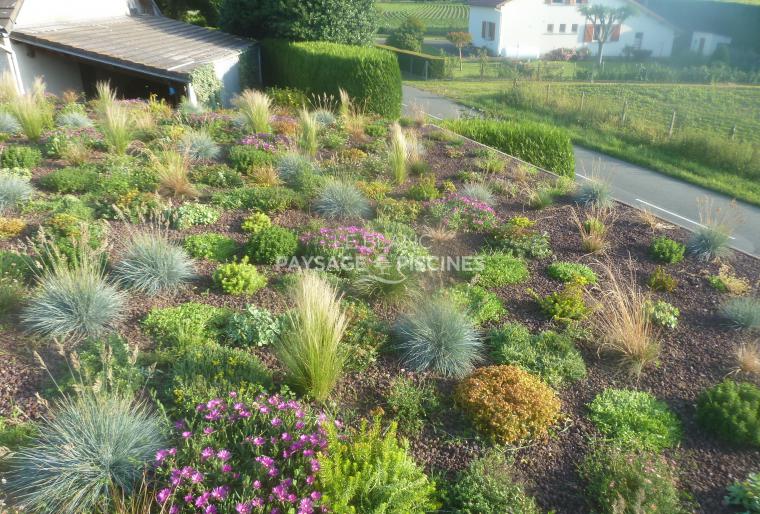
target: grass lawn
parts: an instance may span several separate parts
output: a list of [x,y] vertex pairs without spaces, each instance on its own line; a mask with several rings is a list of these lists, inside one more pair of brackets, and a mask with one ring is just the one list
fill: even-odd
[[427,33],[441,35],[453,31],[467,31],[468,25],[469,7],[464,4],[443,2],[407,3],[378,2],[377,6],[381,13],[380,20],[381,32],[386,32],[398,27],[408,15],[413,15],[422,21],[427,28]]
[[[416,86],[454,99],[464,104],[484,110],[488,114],[505,118],[527,118],[562,125],[569,130],[575,143],[637,163],[755,204],[760,204],[760,153],[757,148],[760,138],[760,88],[749,86],[708,86],[653,84],[533,83],[519,85],[515,91],[513,83],[503,81],[445,81],[415,82]],[[668,134],[674,110],[677,114],[672,139]],[[733,140],[728,136],[736,125],[736,134]]]

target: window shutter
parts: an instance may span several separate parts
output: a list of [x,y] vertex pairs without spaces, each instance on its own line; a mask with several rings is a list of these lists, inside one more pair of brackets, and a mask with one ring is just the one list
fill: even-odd
[[621,32],[621,24],[616,24],[612,26],[611,41],[616,42],[614,41],[619,41]]
[[484,39],[486,39],[487,35],[487,23],[488,22],[484,21],[482,23],[482,30],[481,37]]
[[584,38],[584,42],[590,42],[593,40],[594,30],[594,26],[591,24],[587,24],[585,27]]

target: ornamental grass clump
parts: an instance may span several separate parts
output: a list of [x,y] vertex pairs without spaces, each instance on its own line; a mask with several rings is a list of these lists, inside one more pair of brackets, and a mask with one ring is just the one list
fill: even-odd
[[275,395],[249,398],[235,391],[200,404],[190,412],[188,417],[175,423],[175,445],[155,452],[156,473],[158,478],[155,499],[161,512],[170,513],[190,512],[223,513],[295,512],[316,513],[322,504],[317,474],[322,469],[317,456],[327,451],[328,445],[324,414],[313,412],[307,405]]
[[503,365],[479,368],[459,384],[455,390],[454,399],[456,403],[471,419],[476,428],[486,435],[492,437],[497,444],[508,444],[545,437],[549,428],[558,420],[560,412],[560,401],[555,392],[537,377],[515,366]]
[[190,130],[183,135],[179,143],[179,148],[180,152],[188,155],[191,160],[196,161],[214,161],[220,154],[221,150],[218,144],[214,141],[213,137],[203,130]]
[[391,137],[388,152],[388,162],[394,182],[398,185],[402,184],[406,181],[408,168],[408,146],[406,137],[401,127],[398,123],[394,123],[391,127]]
[[756,342],[754,343],[750,343],[739,346],[735,353],[736,363],[736,372],[756,376],[760,375],[760,343]]
[[157,229],[133,234],[123,255],[114,268],[114,275],[123,286],[139,291],[152,297],[164,291],[175,291],[194,277],[194,262],[183,248],[171,242],[164,231]]
[[319,457],[320,469],[318,476],[318,483],[323,494],[323,506],[331,512],[342,513],[355,513],[421,514],[434,511],[440,506],[435,499],[435,485],[415,462],[405,441],[398,442],[396,422],[385,431],[379,419],[375,419],[371,427],[365,419],[357,433],[349,439],[340,437],[335,429],[330,430],[328,449]]
[[345,311],[341,305],[337,291],[323,279],[314,273],[302,271],[290,292],[292,309],[286,316],[284,329],[275,345],[275,351],[286,371],[286,378],[295,388],[321,402],[327,399],[341,376],[346,357],[346,350],[341,343],[348,321]]
[[0,172],[0,214],[14,209],[22,203],[28,201],[31,197],[34,191],[33,187],[28,180],[22,177],[8,173]]
[[159,192],[163,195],[175,198],[196,198],[199,194],[197,190],[190,180],[191,159],[188,153],[169,149],[165,149],[155,153],[148,151],[148,156],[155,171],[159,182]]
[[35,81],[32,87],[32,91],[24,95],[18,96],[9,103],[8,108],[10,112],[16,119],[23,133],[30,141],[39,142],[45,130],[53,125],[52,114],[53,110],[52,106],[46,97],[45,85],[39,77]]
[[241,125],[250,133],[268,133],[271,129],[269,124],[270,114],[270,110],[272,102],[268,95],[259,91],[247,89],[234,99],[233,103],[239,112],[238,119]]
[[720,308],[720,315],[736,328],[751,331],[760,331],[760,299],[749,297],[737,297],[729,299],[722,304]]
[[496,199],[492,190],[486,183],[475,183],[471,182],[464,185],[459,192],[462,196],[468,197],[483,204],[493,207],[496,203]]
[[687,245],[688,251],[702,262],[709,262],[719,258],[724,258],[730,256],[732,252],[729,246],[731,238],[736,228],[743,221],[734,201],[727,206],[717,206],[712,199],[705,197],[698,200],[700,225],[695,228],[692,236]]
[[319,127],[314,115],[304,108],[299,112],[299,126],[297,144],[301,153],[307,156],[315,156],[318,149],[318,137]]
[[118,102],[115,102],[106,104],[99,121],[99,127],[103,135],[103,140],[112,152],[119,155],[124,155],[134,138],[134,127],[128,107]]
[[445,298],[435,298],[420,304],[411,312],[402,316],[396,324],[394,330],[397,341],[396,347],[401,354],[405,366],[419,371],[431,370],[448,377],[462,377],[470,373],[482,358],[482,342],[472,320]]
[[315,211],[320,215],[330,219],[345,219],[368,218],[371,214],[372,210],[368,200],[353,184],[336,180],[327,183],[320,192],[315,202],[314,207]]
[[657,339],[653,322],[648,312],[647,306],[650,299],[648,294],[639,286],[632,268],[627,277],[618,278],[609,266],[601,266],[607,278],[607,287],[595,302],[594,315],[590,318],[592,331],[595,335],[594,341],[598,351],[612,354],[624,370],[635,376],[639,376],[649,366],[657,362],[660,351],[660,345]]
[[3,487],[10,495],[15,506],[31,512],[77,513],[90,512],[110,512],[114,497],[132,494],[140,482],[150,460],[165,443],[163,422],[147,404],[135,401],[130,398],[99,393],[84,392],[76,396],[59,401],[54,410],[54,416],[42,422],[38,435],[30,445],[13,453],[9,460],[10,470],[7,484]]

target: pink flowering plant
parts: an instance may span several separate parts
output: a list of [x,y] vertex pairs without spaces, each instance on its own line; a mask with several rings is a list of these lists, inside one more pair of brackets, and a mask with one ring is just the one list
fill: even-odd
[[309,514],[326,511],[321,505],[321,493],[317,487],[317,473],[320,467],[318,457],[328,446],[324,414],[315,415],[309,408],[279,395],[261,395],[249,403],[242,402],[234,391],[226,398],[219,398],[197,405],[193,419],[179,421],[175,425],[179,442],[177,446],[158,451],[155,457],[159,482],[155,499],[163,511],[170,514],[191,513],[216,514],[226,513]]
[[370,264],[386,259],[391,249],[391,240],[381,233],[356,226],[345,226],[334,228],[322,228],[317,231],[307,233],[301,236],[301,242],[304,246],[306,256],[320,257],[325,260],[324,265],[330,268],[337,267],[350,261],[361,261]]
[[485,203],[464,195],[454,193],[442,198],[428,202],[427,206],[429,215],[434,221],[442,224],[451,229],[477,232],[493,230],[498,226],[498,219],[494,209]]

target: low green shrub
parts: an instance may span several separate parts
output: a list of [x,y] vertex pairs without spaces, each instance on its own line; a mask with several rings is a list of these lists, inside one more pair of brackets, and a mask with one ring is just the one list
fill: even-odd
[[0,279],[23,281],[27,280],[33,276],[33,261],[29,256],[9,251],[4,250],[0,252]]
[[625,448],[658,451],[676,446],[680,441],[682,434],[681,424],[678,418],[664,402],[658,400],[651,394],[644,392],[608,388],[594,398],[589,405],[589,417],[603,435],[616,445]]
[[740,507],[746,510],[744,514],[756,514],[760,513],[760,473],[757,472],[749,474],[746,480],[736,482],[728,487],[728,494],[725,498],[725,503],[729,505]]
[[20,168],[31,169],[37,167],[42,160],[42,152],[37,148],[19,145],[9,145],[4,149],[0,155],[0,167],[5,168]]
[[193,258],[212,260],[222,262],[227,261],[237,254],[239,248],[237,242],[232,238],[216,233],[205,233],[188,236],[183,243],[183,247]]
[[249,234],[254,234],[271,226],[272,224],[271,218],[266,214],[259,212],[254,212],[243,220],[241,227],[242,231]]
[[704,428],[718,437],[728,442],[751,446],[760,447],[760,388],[748,382],[738,383],[732,380],[727,379],[719,384],[706,390],[700,395],[697,405],[697,419]]
[[66,167],[43,176],[40,180],[40,184],[43,188],[60,193],[84,193],[93,191],[99,188],[99,173],[90,167]]
[[252,262],[262,264],[274,264],[278,262],[278,259],[286,258],[288,259],[294,255],[298,247],[298,238],[294,232],[286,228],[273,225],[251,235],[249,240],[245,247],[245,252]]
[[335,430],[330,430],[327,451],[319,456],[318,480],[323,496],[323,503],[334,513],[357,513],[384,512],[388,514],[422,514],[436,510],[439,506],[435,499],[435,483],[430,481],[409,453],[408,443],[397,439],[397,425],[394,421],[385,431],[380,420],[375,419],[371,426],[366,420],[351,438],[340,437]]
[[452,302],[463,310],[467,311],[475,323],[479,325],[489,322],[496,322],[508,312],[502,302],[496,294],[480,286],[468,284],[459,284],[446,290],[445,294]]
[[275,214],[280,213],[298,204],[300,199],[297,193],[290,189],[282,187],[245,187],[217,193],[212,196],[212,203],[226,209],[245,209],[263,211],[261,212]]
[[507,323],[501,328],[490,333],[489,342],[493,359],[496,364],[510,364],[518,366],[541,377],[545,382],[554,387],[561,387],[586,377],[586,368],[583,358],[570,337],[551,331],[546,331],[533,336],[524,325],[517,323]]
[[647,314],[654,323],[665,328],[674,329],[677,327],[680,314],[680,310],[676,307],[662,300],[658,300],[654,302],[649,301],[646,305]]
[[243,186],[244,183],[240,173],[222,164],[196,166],[190,172],[190,179],[192,183],[204,184],[212,187],[221,188],[234,188]]
[[232,313],[222,329],[222,338],[226,344],[236,347],[267,346],[273,343],[280,334],[282,327],[282,320],[266,309],[249,305],[245,311]]
[[583,264],[574,262],[554,262],[547,267],[547,272],[550,277],[565,283],[580,280],[587,284],[596,284],[597,277],[594,271],[589,267]]
[[653,239],[650,248],[650,253],[655,260],[669,264],[677,263],[683,260],[686,249],[685,245],[679,242],[664,236]]
[[419,201],[427,201],[436,199],[441,195],[436,185],[436,179],[434,175],[420,177],[417,183],[410,187],[407,192],[407,196],[411,199]]
[[210,225],[218,221],[220,214],[219,210],[210,205],[195,203],[185,203],[171,210],[169,217],[173,228],[181,230],[194,226],[201,225]]
[[403,432],[414,435],[421,432],[430,412],[438,408],[439,404],[435,387],[426,382],[416,383],[412,380],[403,376],[399,376],[392,381],[386,396],[386,401],[389,411],[393,414],[393,418],[402,428]]
[[267,166],[273,166],[277,160],[277,155],[270,151],[260,149],[252,145],[236,145],[229,149],[229,159],[232,166],[237,170],[243,173],[247,173],[254,169]]
[[678,488],[675,471],[664,458],[656,454],[639,451],[627,451],[612,447],[601,446],[589,455],[580,467],[580,473],[587,482],[587,492],[600,514],[613,514],[622,513],[626,514],[664,512],[675,514],[685,514],[690,511],[684,507]]
[[554,292],[547,296],[542,298],[533,293],[534,297],[543,313],[552,319],[562,321],[575,320],[579,320],[587,316],[589,310],[585,300],[585,292],[583,279],[582,281],[575,280],[566,284],[562,290]]
[[152,309],[142,322],[143,330],[155,340],[160,348],[166,348],[174,346],[182,346],[188,342],[209,340],[214,341],[219,339],[221,331],[225,325],[230,314],[226,309],[198,303],[192,302],[173,307]]
[[449,121],[443,125],[455,132],[486,145],[496,148],[508,154],[519,158],[541,168],[547,169],[563,176],[573,177],[575,173],[575,162],[574,153],[570,137],[564,130],[548,125],[526,121],[504,121],[475,118]]
[[252,295],[267,285],[267,278],[259,272],[254,265],[248,263],[248,257],[246,256],[239,262],[234,262],[223,264],[217,267],[213,275],[213,280],[214,284],[227,294],[234,295]]
[[464,271],[463,275],[477,285],[487,288],[494,288],[523,282],[527,280],[529,276],[528,268],[523,260],[506,253],[495,252],[480,255],[482,266],[479,271]]
[[541,514],[541,510],[535,500],[526,493],[523,486],[515,480],[515,472],[512,460],[501,452],[495,450],[471,463],[468,469],[460,475],[450,492],[450,507],[454,508],[456,513],[467,514]]
[[412,223],[417,220],[422,211],[422,203],[412,200],[400,200],[388,197],[378,201],[377,208],[377,216],[381,219],[387,219],[402,223]]
[[647,285],[652,289],[656,291],[671,292],[675,291],[678,286],[678,280],[667,272],[662,266],[657,266],[654,271],[647,280]]
[[342,342],[348,349],[345,365],[345,369],[357,372],[364,370],[375,362],[380,351],[386,343],[388,339],[387,327],[382,323],[370,305],[364,302],[356,300],[344,300],[343,302],[349,321],[344,333]]
[[275,40],[260,41],[264,75],[266,84],[298,89],[308,94],[326,94],[339,98],[339,88],[343,89],[356,104],[371,112],[393,118],[400,114],[401,100],[401,74],[395,56],[387,51],[369,47],[352,46],[325,42],[290,42]]
[[115,335],[104,339],[95,339],[87,341],[77,352],[78,357],[76,375],[72,374],[64,388],[72,391],[81,390],[81,386],[100,387],[119,394],[135,395],[146,386],[152,374],[150,369],[143,368],[138,362],[138,352],[123,338]]

